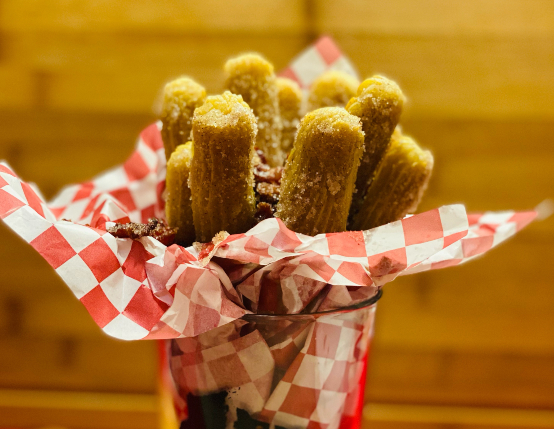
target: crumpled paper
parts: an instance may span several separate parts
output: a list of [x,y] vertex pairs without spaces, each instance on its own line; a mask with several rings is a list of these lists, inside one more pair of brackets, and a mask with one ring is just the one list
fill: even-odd
[[[6,163],[0,164],[0,217],[47,260],[85,306],[96,323],[109,335],[126,340],[192,337],[240,318],[249,312],[299,313],[325,292],[316,310],[327,310],[347,305],[373,296],[379,288],[399,275],[460,264],[485,252],[514,234],[535,218],[535,212],[503,212],[468,215],[462,205],[445,206],[367,231],[322,234],[312,237],[292,232],[277,218],[265,220],[246,233],[233,235],[215,244],[208,256],[199,255],[192,247],[187,249],[174,245],[167,247],[149,236],[138,240],[116,238],[105,231],[110,222],[140,221],[144,205],[156,215],[163,216],[163,203],[158,178],[163,177],[163,163],[150,159],[143,164],[153,166],[139,179],[135,177],[126,184],[117,181],[128,163],[99,177],[92,182],[67,188],[51,204],[46,204],[33,187],[19,179]],[[164,157],[157,124],[142,132],[137,151],[131,158],[135,160],[146,152],[144,147],[154,147],[156,158]],[[113,195],[133,195],[134,189],[139,189],[137,203]],[[95,184],[103,185],[100,191]]]
[[[322,234],[312,237],[292,232],[278,219],[267,219],[245,233],[228,236],[209,245],[202,252],[174,245],[167,247],[149,236],[138,240],[116,238],[105,231],[114,222],[145,222],[152,217],[164,217],[165,157],[158,122],[142,131],[135,151],[127,161],[87,182],[67,187],[49,203],[45,202],[37,188],[21,180],[5,162],[0,162],[0,218],[44,257],[83,304],[100,328],[109,335],[125,340],[177,338],[189,365],[203,367],[208,352],[212,359],[220,358],[221,344],[230,344],[248,362],[263,352],[268,356],[254,383],[259,396],[240,393],[232,401],[269,422],[307,427],[318,422],[330,429],[339,425],[341,417],[355,415],[347,398],[357,395],[360,386],[354,383],[331,394],[317,395],[313,413],[309,416],[295,406],[296,397],[287,394],[291,368],[295,380],[315,376],[299,372],[293,361],[305,356],[316,331],[330,322],[315,321],[290,335],[277,332],[271,341],[254,332],[247,335],[235,335],[244,315],[254,312],[288,314],[331,310],[363,301],[374,296],[383,285],[398,276],[457,265],[479,256],[514,234],[534,219],[535,211],[467,214],[463,205],[445,206],[367,231]],[[329,38],[324,37],[293,61],[282,74],[296,80],[304,90],[319,75],[328,69],[342,70],[355,75],[354,69]],[[225,388],[232,380],[222,379],[220,383],[200,377],[185,383],[192,392],[205,393]],[[359,376],[365,358],[358,350],[349,360]],[[203,336],[220,339],[216,345],[192,348]],[[277,370],[284,376],[273,391],[268,381]],[[357,330],[367,337],[367,323]],[[332,414],[326,412],[330,405],[339,406]]]
[[[322,234],[311,237],[289,231],[279,219],[267,219],[245,233],[232,235],[214,245],[208,254],[199,255],[193,248],[184,249],[176,244],[167,248],[156,240],[148,237],[137,240],[115,238],[105,231],[110,222],[145,222],[151,217],[164,217],[165,158],[159,122],[142,131],[135,151],[127,161],[90,181],[65,188],[47,205],[35,187],[19,179],[5,162],[0,163],[0,217],[47,260],[87,309],[94,320],[108,335],[128,340],[195,336],[233,321],[250,312],[299,313],[311,304],[310,310],[327,310],[351,304],[372,297],[379,288],[399,275],[460,264],[489,250],[528,224],[535,216],[535,212],[505,212],[468,215],[462,205],[445,206],[367,231]],[[355,74],[349,63],[329,38],[323,38],[293,61],[283,74],[297,80],[304,88],[326,69],[341,69]]]
[[[240,420],[237,410],[245,410],[257,420],[288,428],[336,428],[357,427],[353,424],[359,417],[363,399],[366,362],[376,306],[370,306],[341,313],[330,313],[291,318],[281,317],[275,320],[252,317],[238,320],[195,337],[178,339],[171,342],[170,365],[180,397],[186,397],[188,393],[203,395],[226,391],[227,427],[232,428],[235,421]],[[210,413],[224,413],[223,409],[203,411]],[[198,413],[199,409],[192,409],[191,413]]]

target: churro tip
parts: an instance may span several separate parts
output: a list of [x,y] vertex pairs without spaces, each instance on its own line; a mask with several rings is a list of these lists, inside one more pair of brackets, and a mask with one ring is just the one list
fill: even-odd
[[261,55],[257,53],[247,53],[228,59],[224,66],[224,71],[229,75],[243,74],[264,76],[268,76],[274,74],[274,68],[272,64]]

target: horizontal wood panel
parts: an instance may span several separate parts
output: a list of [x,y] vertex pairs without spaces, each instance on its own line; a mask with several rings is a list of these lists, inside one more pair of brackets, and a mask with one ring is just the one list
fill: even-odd
[[87,392],[35,391],[16,390],[0,390],[0,427],[42,427],[46,425],[55,425],[55,427],[68,427],[76,429],[124,429],[155,428],[159,420],[158,413],[158,400],[155,395],[122,394],[102,394]]
[[[92,32],[69,39],[59,33],[22,35],[9,33],[5,47],[7,63],[25,63],[42,73],[39,83],[42,103],[48,107],[100,111],[149,113],[162,85],[168,80],[182,74],[187,74],[197,79],[212,92],[220,92],[223,85],[222,65],[228,57],[244,51],[259,51],[275,63],[277,69],[283,68],[303,48],[306,38],[299,36],[284,38],[275,37],[219,36],[162,37],[152,36],[99,36]],[[408,98],[405,116],[452,118],[554,118],[554,83],[550,77],[554,64],[554,37],[520,38],[493,38],[476,41],[462,37],[418,37],[348,36],[336,34],[337,41],[359,70],[362,78],[378,72],[398,81]]]
[[372,37],[335,35],[337,42],[358,68],[362,77],[380,73],[397,81],[407,96],[406,116],[453,118],[467,117],[478,118],[552,118],[554,113],[554,106],[550,101],[554,93],[554,83],[550,76],[554,65],[554,38],[522,38],[480,39],[478,43],[473,40],[461,37],[386,37],[379,35]]
[[25,37],[26,43],[16,43],[14,47],[20,60],[26,61],[28,66],[41,71],[40,89],[42,107],[104,112],[145,113],[151,112],[165,83],[183,74],[191,76],[213,93],[222,91],[224,82],[223,65],[229,57],[248,51],[255,51],[265,55],[274,63],[277,69],[284,68],[288,63],[305,45],[302,37],[282,38],[264,36],[253,39],[249,37],[236,37],[150,38],[123,37],[121,43],[113,44],[113,37],[99,37],[92,35],[69,40],[61,35],[55,37],[39,34],[34,37]]
[[331,0],[317,0],[315,4],[317,29],[321,32],[342,33],[361,33],[399,35],[413,34],[426,35],[446,35],[459,34],[481,37],[491,35],[499,36],[512,35],[524,36],[533,35],[554,35],[554,4],[548,0],[521,1],[517,0],[467,0],[462,2],[434,0],[421,0],[416,2],[409,0],[397,0],[393,2],[385,0],[370,1],[356,0],[346,0],[339,2]]
[[510,209],[527,210],[532,208],[546,198],[552,198],[554,194],[554,157],[537,156],[533,154],[527,156],[515,157],[509,154],[500,153],[495,158],[477,157],[473,159],[466,159],[455,157],[444,159],[436,159],[432,181],[428,190],[428,197],[450,203],[462,202],[467,204],[470,210],[505,210]]
[[67,390],[82,390],[112,392],[133,392],[154,393],[156,388],[156,374],[157,356],[155,342],[148,341],[140,342],[125,342],[112,339],[99,333],[95,339],[90,338],[86,339],[78,336],[48,335],[39,332],[33,335],[0,336],[0,388],[56,389]]
[[[463,202],[472,211],[485,210],[530,209],[544,199],[554,196],[554,161],[553,146],[549,144],[554,132],[551,122],[505,124],[505,122],[486,121],[468,122],[466,128],[463,122],[409,120],[404,131],[415,136],[422,146],[431,148],[435,155],[435,169],[429,189],[419,210],[427,210],[442,204]],[[79,115],[74,113],[31,113],[25,116],[20,112],[4,113],[0,121],[4,131],[0,139],[0,159],[6,159],[23,178],[37,183],[47,198],[52,197],[56,191],[66,184],[87,180],[105,170],[124,161],[132,152],[136,138],[142,127],[154,120],[154,116],[138,115],[115,115],[112,119],[106,114]],[[554,221],[548,220],[532,227],[553,232]],[[528,129],[529,143],[523,144]],[[516,136],[511,139],[507,138],[508,134]]]
[[298,32],[302,30],[304,11],[302,2],[294,0],[277,0],[269,2],[259,2],[255,0],[239,0],[231,2],[221,2],[210,0],[200,2],[192,1],[164,0],[153,2],[146,0],[136,0],[132,2],[113,2],[108,0],[94,1],[73,0],[69,1],[57,0],[34,0],[22,2],[17,0],[4,0],[2,4],[0,24],[4,29],[33,30],[51,30],[72,32],[81,30],[125,32],[132,31],[195,33],[199,32],[220,33],[229,31],[284,32]]
[[551,280],[554,273],[549,263],[553,256],[554,248],[550,242],[523,242],[516,238],[495,249],[485,256],[461,266],[398,278],[384,287],[384,295],[379,304],[376,327],[381,343],[398,346],[402,344],[412,347],[446,347],[456,350],[483,350],[503,352],[514,352],[524,350],[554,354],[554,293]]
[[517,158],[533,155],[548,158],[554,157],[554,121],[544,121],[525,119],[495,120],[477,119],[467,120],[425,118],[410,116],[401,118],[401,126],[404,133],[412,136],[419,142],[422,147],[432,150],[438,163],[444,159],[457,158],[469,160],[487,158],[495,158],[508,155]]
[[19,65],[38,69],[47,72],[69,71],[75,73],[92,72],[118,72],[127,76],[153,69],[153,74],[164,71],[170,75],[201,73],[196,78],[211,91],[220,91],[224,82],[204,82],[204,72],[216,70],[222,73],[223,65],[228,58],[244,52],[256,51],[264,55],[275,65],[277,71],[287,66],[294,56],[306,47],[307,42],[304,36],[288,35],[280,36],[262,35],[252,36],[237,34],[230,34],[223,36],[213,34],[188,36],[183,34],[168,36],[146,33],[138,34],[101,34],[94,32],[78,33],[69,38],[64,33],[32,31],[28,32],[7,32],[2,35],[3,43],[3,61],[7,64]]
[[454,351],[447,348],[427,349],[415,346],[388,347],[379,340],[375,340],[369,362],[366,401],[377,402],[433,404],[451,405],[455,404],[472,406],[522,407],[542,409],[554,409],[554,398],[552,388],[554,381],[554,354],[496,353]]
[[409,405],[369,403],[364,407],[362,428],[381,429],[390,429],[403,428],[414,429],[418,428],[431,429],[488,429],[492,427],[496,429],[515,429],[550,428],[554,427],[554,412],[544,410],[520,410],[496,408],[444,407]]
[[2,95],[0,98],[0,109],[12,109],[31,108],[35,103],[35,81],[32,72],[25,68],[21,68],[14,66],[5,66],[0,63],[0,92]]

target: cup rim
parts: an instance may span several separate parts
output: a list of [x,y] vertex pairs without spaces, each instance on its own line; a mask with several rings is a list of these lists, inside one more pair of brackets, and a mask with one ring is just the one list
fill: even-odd
[[310,313],[288,314],[245,314],[240,318],[246,321],[254,321],[258,319],[268,320],[281,318],[282,319],[295,319],[293,320],[312,319],[315,317],[332,314],[336,314],[345,313],[374,305],[382,297],[382,289],[379,289],[375,295],[368,299],[349,306],[336,309]]

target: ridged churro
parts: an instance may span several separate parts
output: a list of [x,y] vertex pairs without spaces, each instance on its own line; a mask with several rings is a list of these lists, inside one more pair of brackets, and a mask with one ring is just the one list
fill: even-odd
[[308,112],[323,107],[345,107],[351,98],[356,95],[357,90],[360,83],[356,78],[344,72],[338,71],[328,71],[319,76],[313,83],[310,89],[308,97]]
[[325,232],[338,232],[346,230],[346,224],[358,167],[363,149],[364,138],[359,118],[349,114],[342,108],[330,107],[316,110],[306,115],[301,121],[294,146],[286,164],[281,184],[280,199],[276,214],[290,230],[309,235],[314,235]]
[[256,142],[256,146],[264,152],[271,166],[278,166],[283,164],[284,154],[281,148],[281,139],[282,125],[279,113],[279,104],[276,81],[273,65],[258,54],[245,54],[227,61],[224,67],[226,75],[226,88],[235,94],[241,95],[243,99],[252,109],[257,119],[258,131]]
[[379,167],[378,171],[367,192],[366,197],[359,211],[352,220],[349,229],[354,230],[367,230],[391,222],[402,219],[407,213],[412,213],[416,210],[426,188],[433,169],[433,156],[429,151],[421,149],[413,139],[396,131],[391,139],[391,145]]
[[167,195],[165,208],[167,221],[170,226],[178,228],[175,241],[179,244],[185,246],[191,245],[195,239],[195,230],[193,220],[192,209],[191,192],[188,183],[193,152],[193,146],[191,141],[183,145],[179,145],[171,155],[167,163],[166,184]]
[[356,97],[352,98],[346,107],[347,111],[361,119],[364,133],[364,150],[356,181],[356,191],[353,196],[352,205],[350,211],[352,217],[356,214],[362,203],[367,190],[385,153],[389,146],[391,136],[400,118],[405,98],[397,84],[391,80],[377,75],[365,80],[358,88]]
[[231,234],[245,232],[254,224],[255,201],[253,185],[252,160],[257,130],[256,119],[252,111],[239,95],[227,91],[221,95],[208,97],[203,105],[195,110],[192,124],[193,146],[194,153],[192,158],[189,184],[192,192],[192,209],[197,241],[208,243],[216,233],[225,230]]
[[206,90],[200,85],[193,80],[187,77],[181,77],[166,84],[164,88],[164,93],[161,118],[163,126],[161,133],[166,155],[166,160],[169,160],[172,153],[178,145],[184,144],[190,140],[193,113],[196,108],[203,104],[206,97]]
[[279,107],[283,129],[282,128],[281,148],[286,155],[292,148],[296,134],[297,128],[301,118],[302,100],[302,92],[298,84],[292,80],[287,78],[277,77],[276,83],[278,90]]

